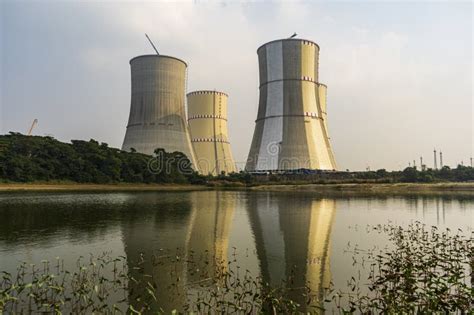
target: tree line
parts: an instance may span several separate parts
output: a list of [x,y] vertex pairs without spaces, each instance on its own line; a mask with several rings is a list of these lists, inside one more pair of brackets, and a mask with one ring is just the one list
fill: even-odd
[[162,149],[157,149],[153,156],[143,154],[136,152],[128,152],[109,147],[106,143],[100,143],[92,139],[90,141],[74,140],[69,143],[61,142],[51,137],[28,136],[12,132],[6,135],[0,135],[0,180],[18,182],[49,181],[68,181],[82,183],[193,183],[201,178],[192,170],[190,161],[185,155],[179,152],[166,152]]
[[417,182],[427,183],[438,182],[459,182],[474,181],[474,168],[460,165],[452,169],[446,165],[440,169],[431,169],[419,170],[415,167],[408,167],[402,171],[387,171],[383,169],[375,171],[354,172],[299,170],[275,174],[252,174],[244,172],[215,176],[205,176],[197,174],[193,169],[188,158],[182,152],[168,152],[157,147],[153,156],[139,153],[134,150],[128,152],[109,147],[106,143],[100,143],[92,139],[88,141],[78,140],[73,140],[69,143],[60,142],[52,137],[28,136],[12,132],[6,135],[0,135],[0,182],[67,181],[81,183],[182,183],[196,184],[235,183],[242,185],[257,185],[261,183],[290,183],[294,182],[309,183],[384,183]]
[[261,174],[236,173],[225,176],[216,177],[231,182],[243,182],[249,185],[263,183],[267,184],[278,183],[305,183],[328,184],[351,183],[425,183],[448,182],[465,182],[474,181],[474,168],[462,165],[458,165],[455,169],[445,165],[442,169],[428,169],[420,170],[415,167],[408,167],[401,171],[388,171],[384,169],[380,169],[375,171],[358,171],[354,172],[346,171],[337,171],[299,170],[285,172]]

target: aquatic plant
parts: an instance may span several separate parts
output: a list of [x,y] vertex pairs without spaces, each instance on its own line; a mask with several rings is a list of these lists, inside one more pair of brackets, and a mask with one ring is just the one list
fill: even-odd
[[359,277],[352,277],[348,282],[350,290],[337,290],[325,302],[335,302],[340,310],[344,312],[379,313],[466,313],[474,309],[474,244],[473,233],[469,238],[461,229],[454,233],[449,229],[441,231],[435,226],[429,228],[418,221],[405,228],[391,224],[372,226],[368,226],[367,232],[385,233],[393,245],[389,248],[375,248],[364,250],[354,246],[351,251],[354,264],[360,269],[368,271],[368,277],[367,282]]
[[[0,313],[92,313],[119,314],[166,313],[160,304],[170,296],[162,297],[159,293],[170,292],[185,300],[179,312],[218,313],[291,313],[297,311],[301,305],[287,297],[292,288],[288,288],[284,285],[275,288],[264,282],[261,277],[255,277],[247,270],[243,273],[237,263],[235,252],[231,261],[221,260],[211,254],[183,256],[179,248],[175,252],[162,250],[159,255],[146,256],[141,254],[134,263],[122,256],[114,258],[108,252],[97,257],[91,256],[87,259],[80,256],[73,271],[69,271],[64,268],[64,261],[58,258],[53,262],[44,260],[40,266],[24,263],[19,265],[14,275],[2,270],[0,274]],[[169,272],[165,275],[174,281],[167,281],[164,288],[156,280],[164,270]],[[308,305],[313,301],[308,288],[298,288],[298,292],[308,297]],[[194,280],[184,284],[181,271],[184,265],[187,275]],[[185,286],[192,288],[183,296],[179,296],[179,287]],[[212,264],[212,268],[204,267]]]
[[105,312],[113,312],[121,309],[122,305],[127,299],[126,291],[129,279],[124,257],[113,258],[106,253],[97,257],[92,256],[87,260],[81,257],[76,260],[76,267],[74,271],[69,271],[64,268],[64,260],[58,258],[53,262],[43,260],[40,265],[21,263],[17,268],[16,274],[13,275],[5,271],[1,271],[0,290],[0,312],[11,313],[56,313],[69,312],[76,313]]
[[474,257],[474,240],[461,231],[440,230],[417,222],[405,228],[391,224],[366,227],[369,233],[381,233],[387,235],[391,242],[389,247],[364,250],[354,246],[349,251],[356,269],[365,271],[350,279],[346,289],[323,288],[324,293],[311,291],[311,284],[296,288],[292,280],[299,275],[296,265],[290,272],[290,276],[278,285],[270,285],[261,278],[240,267],[235,249],[230,256],[212,254],[208,251],[197,253],[180,249],[170,250],[159,249],[152,255],[139,254],[133,257],[113,257],[110,253],[78,259],[72,270],[68,271],[63,260],[58,258],[54,262],[42,261],[40,265],[21,263],[14,275],[4,271],[0,272],[0,313],[68,313],[141,314],[173,312],[173,309],[163,309],[163,302],[170,304],[176,312],[213,313],[244,313],[248,314],[271,313],[321,313],[324,309],[344,313],[467,313],[473,309]]

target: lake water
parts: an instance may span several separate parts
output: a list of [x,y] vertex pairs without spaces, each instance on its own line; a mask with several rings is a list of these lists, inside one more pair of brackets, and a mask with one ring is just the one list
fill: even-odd
[[[40,193],[0,193],[0,270],[14,272],[17,265],[23,261],[39,263],[43,259],[63,258],[71,267],[79,256],[98,255],[106,251],[115,256],[125,255],[127,262],[136,261],[142,253],[159,255],[162,251],[177,250],[186,255],[210,254],[220,258],[220,263],[226,263],[237,256],[240,268],[261,277],[268,283],[277,285],[293,274],[293,286],[300,287],[309,282],[313,291],[318,292],[331,281],[338,288],[343,288],[355,271],[350,256],[346,251],[350,245],[358,244],[361,248],[387,245],[386,235],[367,232],[367,225],[392,223],[402,225],[418,221],[431,225],[472,232],[474,219],[474,197],[453,195],[419,196],[376,196],[326,197],[306,192],[198,191],[194,192]],[[198,280],[184,269],[179,271],[184,286],[180,292],[162,291],[161,306],[166,310],[181,307],[185,290],[193,290],[193,283]],[[166,283],[169,275],[168,265],[146,271],[154,274],[157,281]],[[201,268],[213,269],[219,266],[209,264]]]

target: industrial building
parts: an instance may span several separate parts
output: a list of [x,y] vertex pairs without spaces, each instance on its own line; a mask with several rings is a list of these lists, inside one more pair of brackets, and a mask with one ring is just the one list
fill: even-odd
[[185,107],[185,90],[187,63],[177,58],[158,54],[156,55],[145,55],[136,57],[130,60],[131,74],[131,102],[130,113],[122,150],[130,151],[132,148],[139,152],[152,155],[155,149],[161,148],[168,152],[183,152],[195,167],[196,163],[189,135]]
[[187,94],[188,114],[188,121],[191,138],[191,142],[195,153],[198,171],[203,174],[207,174],[218,175],[223,173],[228,174],[237,171],[231,150],[228,134],[227,121],[227,113],[228,95],[222,92],[214,91],[196,91]]
[[326,170],[336,170],[336,165],[327,131],[326,98],[326,86],[319,83],[318,71],[319,61],[319,46],[314,42],[307,40],[291,38],[269,42],[260,47],[257,51],[259,63],[260,90],[259,105],[254,134],[246,166],[246,171],[279,171],[303,169]]

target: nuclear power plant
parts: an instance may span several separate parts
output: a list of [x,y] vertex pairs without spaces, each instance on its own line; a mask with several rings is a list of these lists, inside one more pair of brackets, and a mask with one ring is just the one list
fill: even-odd
[[189,129],[191,136],[191,142],[195,153],[197,169],[200,173],[207,175],[207,174],[218,175],[223,173],[228,174],[237,171],[235,165],[231,150],[228,134],[227,123],[227,109],[228,97],[226,93],[215,91],[197,91],[187,94],[188,116]]
[[185,103],[185,87],[187,63],[177,58],[158,54],[156,55],[145,55],[136,57],[130,60],[131,72],[131,100],[130,113],[122,150],[130,151],[133,147],[137,152],[152,155],[157,148],[161,148],[168,152],[178,151],[185,154],[194,166],[196,165],[194,154],[190,140],[186,118]]
[[326,86],[319,83],[318,71],[319,61],[319,46],[312,41],[292,38],[269,42],[260,47],[257,51],[259,61],[260,93],[258,111],[255,129],[246,166],[246,171],[279,171],[303,169],[328,170],[335,170],[336,166],[327,131],[326,98]]
[[[304,169],[315,170],[336,170],[336,164],[329,137],[327,118],[327,86],[319,82],[319,46],[312,41],[293,38],[270,41],[257,49],[259,65],[260,93],[258,110],[254,133],[245,169],[249,172],[287,171]],[[151,155],[156,149],[161,148],[168,152],[182,152],[188,157],[196,171],[205,175],[229,174],[237,171],[230,145],[227,126],[227,109],[228,97],[226,93],[215,91],[197,91],[187,94],[188,111],[186,116],[185,102],[187,63],[177,58],[158,54],[155,46],[147,36],[157,54],[139,56],[130,60],[131,72],[131,103],[129,119],[122,149],[128,151],[134,149],[138,152]]]

